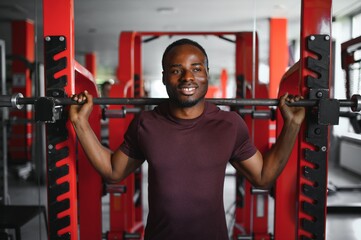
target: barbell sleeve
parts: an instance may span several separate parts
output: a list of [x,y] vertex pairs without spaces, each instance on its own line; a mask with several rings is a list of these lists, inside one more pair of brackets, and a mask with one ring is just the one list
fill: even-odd
[[140,108],[127,108],[123,106],[122,109],[118,110],[109,109],[105,108],[102,111],[102,119],[104,120],[110,118],[123,118],[129,113],[137,113],[141,112],[142,109]]
[[17,94],[9,95],[1,95],[0,98],[0,107],[10,107],[20,109],[22,108],[22,104],[18,104],[18,102],[16,102],[20,99],[23,99],[23,95],[20,93],[15,93]]

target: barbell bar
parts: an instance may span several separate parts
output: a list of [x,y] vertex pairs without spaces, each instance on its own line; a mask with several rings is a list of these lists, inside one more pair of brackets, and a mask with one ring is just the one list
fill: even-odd
[[[124,106],[123,105],[122,109],[117,109],[117,110],[105,108],[102,109],[102,119],[105,120],[109,118],[125,118],[127,114],[134,114],[138,113],[142,111],[142,108],[136,107],[128,108]],[[250,116],[254,119],[269,119],[274,120],[275,118],[275,110],[276,109],[272,108],[265,110],[257,110],[249,108],[240,108],[236,110],[241,116],[248,115],[252,115]],[[358,113],[354,113],[352,114],[357,114],[358,116]]]
[[[0,95],[0,107],[9,107],[21,109],[23,105],[34,105],[39,99],[44,98],[53,101],[55,105],[59,106],[63,105],[67,105],[82,104],[75,101],[70,98],[35,97],[23,97],[22,93],[18,93],[13,95]],[[138,106],[143,105],[158,105],[163,102],[167,100],[166,98],[93,98],[93,103],[96,105],[134,105]],[[279,102],[279,99],[240,99],[236,98],[232,99],[228,98],[207,98],[206,101],[210,102],[216,105],[233,106],[278,106]],[[355,94],[349,99],[328,99],[338,101],[340,107],[350,107],[354,111],[361,111],[361,95]],[[319,99],[303,99],[296,102],[290,103],[286,104],[290,106],[295,106],[310,107],[317,106]]]

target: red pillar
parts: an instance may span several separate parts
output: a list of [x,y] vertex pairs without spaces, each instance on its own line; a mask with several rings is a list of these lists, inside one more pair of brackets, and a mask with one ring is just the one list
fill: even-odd
[[228,76],[227,71],[226,69],[222,69],[221,74],[221,86],[222,96],[220,97],[225,98],[226,98],[227,92],[227,84]]
[[287,30],[287,19],[275,19],[271,18],[269,22],[270,22],[270,35],[269,40],[270,38],[269,51],[269,66],[270,70],[269,71],[270,75],[269,84],[269,94],[270,98],[277,98],[278,90],[281,79],[286,70],[287,66],[288,58]]
[[92,52],[93,53],[87,53],[85,56],[85,66],[88,71],[95,77],[96,77],[96,72],[97,74],[96,68],[97,64],[96,66],[96,54]]

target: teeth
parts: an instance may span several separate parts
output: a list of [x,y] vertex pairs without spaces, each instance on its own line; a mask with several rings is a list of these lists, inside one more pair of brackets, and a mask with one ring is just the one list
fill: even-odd
[[191,91],[195,89],[196,88],[184,88],[185,91]]

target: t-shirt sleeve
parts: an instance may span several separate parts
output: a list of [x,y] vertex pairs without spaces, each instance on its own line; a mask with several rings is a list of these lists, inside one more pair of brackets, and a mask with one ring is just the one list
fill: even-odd
[[124,136],[124,140],[122,144],[120,145],[119,149],[123,152],[128,156],[135,159],[141,160],[145,160],[144,154],[143,153],[139,144],[139,136],[138,131],[139,133],[139,127],[140,115],[137,115],[131,122]]
[[236,139],[234,148],[232,156],[230,161],[242,161],[247,159],[251,157],[257,152],[257,148],[256,147],[252,142],[249,135],[249,131],[247,126],[243,119],[243,118],[238,115],[237,116],[238,118],[236,128]]

